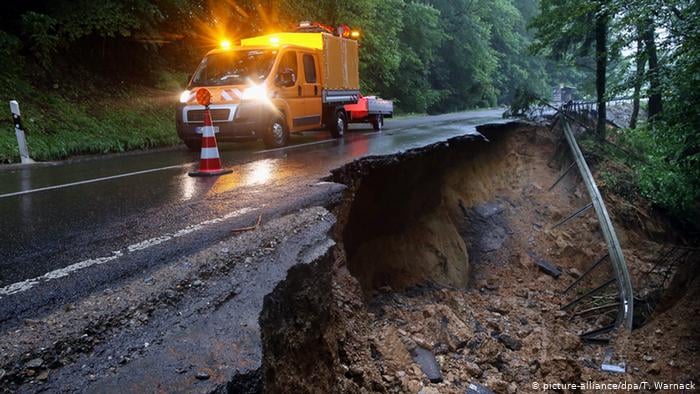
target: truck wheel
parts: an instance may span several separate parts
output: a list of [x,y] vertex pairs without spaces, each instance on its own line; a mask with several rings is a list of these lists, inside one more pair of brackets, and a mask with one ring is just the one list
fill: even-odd
[[329,125],[329,130],[333,138],[342,138],[347,130],[347,121],[346,116],[344,111],[341,110],[336,112],[334,117],[333,117],[332,121]]
[[197,151],[201,150],[201,139],[185,139],[184,142],[187,147],[190,151]]
[[372,124],[374,130],[377,131],[381,131],[383,128],[384,121],[383,116],[382,114],[376,114],[378,115],[374,115],[370,120],[371,125]]
[[277,148],[285,146],[288,142],[289,137],[289,133],[287,128],[286,123],[282,117],[279,117],[270,124],[265,132],[263,136],[263,142],[267,148]]

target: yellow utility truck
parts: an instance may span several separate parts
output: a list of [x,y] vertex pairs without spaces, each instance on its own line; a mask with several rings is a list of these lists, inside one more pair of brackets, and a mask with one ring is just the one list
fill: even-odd
[[199,127],[203,125],[204,107],[196,103],[195,94],[198,89],[207,89],[211,95],[210,111],[214,126],[218,128],[217,140],[228,142],[261,138],[269,148],[287,145],[291,133],[326,127],[334,138],[343,137],[350,119],[344,105],[357,103],[360,96],[359,83],[357,33],[352,32],[344,25],[335,30],[319,24],[302,23],[296,31],[265,35],[240,40],[235,46],[225,41],[222,47],[211,51],[206,55],[189,81],[187,89],[182,93],[176,115],[177,133],[189,148],[198,149],[200,145]]

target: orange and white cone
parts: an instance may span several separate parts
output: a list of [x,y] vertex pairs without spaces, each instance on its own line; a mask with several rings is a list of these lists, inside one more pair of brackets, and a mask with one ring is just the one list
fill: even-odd
[[204,112],[204,125],[201,129],[202,135],[200,161],[200,169],[197,171],[190,172],[189,175],[194,177],[203,176],[216,176],[234,172],[231,170],[223,169],[220,158],[210,111],[207,105]]

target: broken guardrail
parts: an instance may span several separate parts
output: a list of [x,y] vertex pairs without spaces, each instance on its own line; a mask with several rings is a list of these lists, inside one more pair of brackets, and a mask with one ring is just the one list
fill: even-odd
[[[599,334],[610,331],[622,325],[627,331],[631,331],[633,322],[633,291],[628,270],[620,244],[602,197],[569,123],[570,115],[565,113],[564,109],[556,109],[558,114],[557,120],[561,123],[563,132],[571,153],[589,194],[592,202],[584,208],[592,206],[595,210],[608,251],[607,255],[600,259],[569,287],[567,291],[577,284],[581,279],[592,271],[607,256],[613,267],[614,277],[595,289],[597,291],[615,282],[617,283],[619,302],[619,309],[615,324],[594,330],[580,336],[593,338]],[[567,309],[580,300],[595,292],[590,291],[561,308]]]

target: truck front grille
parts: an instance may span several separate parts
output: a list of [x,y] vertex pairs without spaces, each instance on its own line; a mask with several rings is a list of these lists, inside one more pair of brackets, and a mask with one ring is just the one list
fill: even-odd
[[[210,109],[211,114],[213,122],[222,121],[228,121],[230,114],[231,109]],[[204,119],[204,110],[191,110],[187,112],[187,119],[189,123],[203,123]]]

